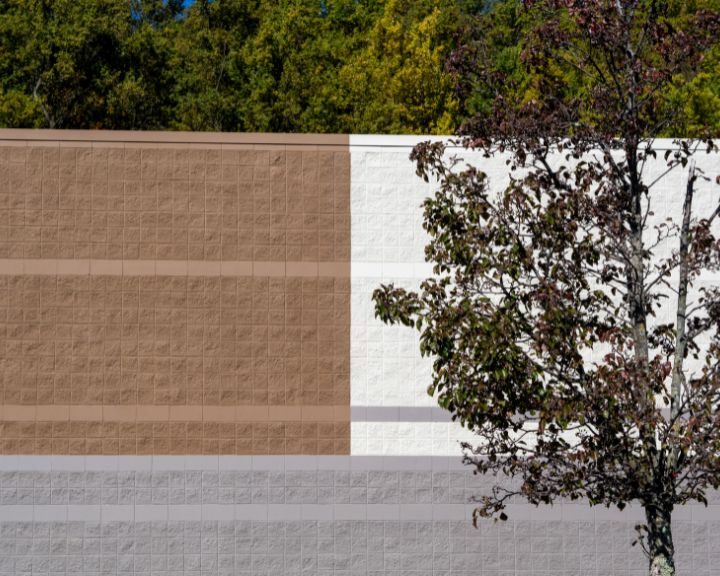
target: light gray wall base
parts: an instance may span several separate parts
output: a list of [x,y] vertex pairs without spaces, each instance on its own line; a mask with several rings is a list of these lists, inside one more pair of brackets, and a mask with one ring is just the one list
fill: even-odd
[[0,527],[0,574],[133,574],[264,575],[371,576],[389,575],[418,576],[475,576],[479,574],[520,575],[641,574],[645,564],[639,554],[625,553],[626,543],[620,536],[629,534],[627,525],[594,526],[577,523],[512,523],[475,530],[465,522],[315,521],[263,522],[187,522],[35,523],[3,523]]
[[[204,459],[188,458],[15,460],[13,464],[27,467],[0,471],[0,575],[103,575],[282,576],[540,576],[645,576],[645,560],[639,549],[630,545],[635,536],[633,525],[644,518],[641,510],[634,506],[622,512],[568,502],[537,508],[518,501],[509,507],[510,522],[481,521],[477,530],[472,525],[473,497],[487,492],[492,483],[447,458],[325,457]],[[691,505],[675,511],[674,528],[680,575],[712,576],[720,565],[720,499],[713,492],[710,506]]]
[[[633,534],[632,523],[527,521],[483,524],[477,531],[465,521],[243,521],[105,522],[0,522],[0,575],[38,574],[151,575],[170,574],[221,576],[245,575],[301,576],[541,576],[645,576],[646,568],[644,557],[627,543]],[[678,556],[679,574],[710,576],[720,558],[706,525],[677,524],[680,550]]]

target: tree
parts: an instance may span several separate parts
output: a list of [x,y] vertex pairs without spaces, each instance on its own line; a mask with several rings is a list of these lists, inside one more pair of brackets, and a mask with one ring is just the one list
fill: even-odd
[[[490,0],[480,4],[482,8],[473,19],[464,18],[465,25],[461,26],[464,49],[456,55],[456,63],[461,67],[470,60],[483,63],[486,73],[481,78],[473,74],[468,75],[458,87],[458,109],[455,114],[459,120],[482,114],[489,114],[496,94],[501,90],[507,95],[513,93],[526,99],[536,98],[538,86],[533,70],[522,64],[521,56],[533,35],[533,31],[548,14],[524,9],[524,0]],[[684,109],[684,126],[674,125],[676,132],[687,137],[698,135],[708,126],[720,132],[720,117],[718,105],[720,101],[720,51],[715,47],[709,50],[696,74],[689,78],[681,72],[667,87],[667,92],[662,98],[672,106]],[[665,17],[669,24],[681,28],[700,10],[720,10],[720,0],[665,0]],[[566,92],[582,97],[584,86],[573,69],[559,68],[555,72],[563,72]],[[474,14],[470,6],[463,6],[465,16]],[[674,136],[668,130],[662,136]],[[503,79],[502,86],[493,80]]]
[[457,104],[452,91],[452,78],[442,66],[452,47],[457,27],[474,2],[463,0],[459,9],[455,0],[281,0],[199,0],[184,8],[182,0],[9,0],[0,4],[0,126],[27,127],[305,132],[446,132],[457,125]]
[[176,71],[173,67],[172,56],[174,52],[174,30],[183,25],[179,19],[182,12],[180,0],[163,1],[159,0],[132,0],[131,5],[131,16],[127,27],[117,28],[119,53],[117,59],[117,67],[110,73],[101,73],[106,79],[106,90],[103,101],[105,106],[97,122],[97,127],[112,129],[124,129],[145,130],[166,128],[176,115],[176,105],[171,97],[176,81]]
[[[687,135],[693,135],[701,133],[708,125],[716,135],[720,130],[720,77],[720,45],[715,45],[709,49],[697,74],[688,77],[682,72],[676,76],[668,92],[667,97],[672,106],[683,110],[683,125],[678,127],[678,132]],[[720,0],[707,0],[692,2],[680,2],[675,0],[675,21],[681,21],[692,15],[695,10],[702,8],[720,10]]]
[[457,104],[453,90],[452,78],[444,69],[443,64],[454,45],[454,37],[464,16],[454,0],[389,0],[384,2],[382,12],[365,35],[364,42],[340,70],[341,93],[346,102],[346,131],[365,133],[418,133],[447,134],[457,127]]
[[[674,507],[693,500],[706,503],[706,490],[720,486],[720,288],[700,283],[705,273],[720,270],[720,241],[716,236],[720,204],[714,191],[710,211],[697,213],[697,195],[706,176],[693,165],[696,152],[717,150],[705,129],[703,139],[677,139],[670,151],[659,155],[654,145],[657,136],[687,124],[686,110],[672,105],[663,94],[679,76],[695,79],[720,30],[719,12],[699,10],[678,22],[670,4],[648,0],[527,0],[525,8],[534,23],[518,62],[532,79],[532,96],[495,68],[473,59],[473,46],[460,51],[453,63],[465,81],[497,89],[490,113],[467,121],[460,134],[462,144],[490,156],[502,151],[509,155],[510,185],[493,193],[485,173],[448,156],[443,143],[423,143],[412,152],[420,177],[437,179],[437,192],[424,203],[424,226],[429,235],[426,258],[434,263],[434,273],[416,292],[386,284],[375,291],[376,314],[385,322],[399,322],[420,330],[421,352],[435,357],[431,394],[463,424],[478,433],[477,446],[465,445],[465,461],[479,473],[499,473],[509,479],[482,498],[475,515],[504,519],[507,499],[519,496],[536,505],[562,497],[621,508],[636,501],[645,509],[646,522],[637,529],[653,576],[675,574],[671,520]],[[686,182],[677,192],[684,200],[682,215],[670,222],[653,220],[653,204],[668,173],[685,169]],[[649,174],[649,166],[660,161],[665,169],[658,178]],[[672,302],[674,321],[665,321],[662,312]]]
[[234,0],[226,2],[211,2],[204,0],[196,2],[188,8],[186,19],[176,29],[173,38],[173,52],[170,65],[174,71],[173,98],[176,104],[171,124],[174,129],[214,131],[240,131],[247,129],[244,112],[251,88],[243,56],[243,47],[256,33],[260,18],[257,0]]
[[169,75],[165,52],[161,40],[163,26],[174,23],[178,12],[177,2],[96,0],[9,0],[0,4],[0,126],[56,128],[151,128],[165,125]]
[[480,14],[470,19],[462,28],[462,48],[454,54],[449,63],[457,74],[463,72],[456,67],[462,68],[470,59],[472,51],[472,61],[482,61],[486,71],[486,80],[478,79],[475,74],[468,75],[463,82],[456,83],[456,90],[459,102],[459,116],[465,119],[482,114],[489,114],[499,86],[494,83],[486,83],[493,73],[513,81],[505,83],[505,90],[526,92],[531,84],[532,75],[527,73],[520,64],[520,57],[527,34],[538,22],[532,22],[531,18],[536,15],[524,10],[522,0],[501,0],[496,2],[490,2]]
[[335,0],[331,2],[309,2],[301,0],[283,0],[279,2],[265,1],[261,7],[261,18],[257,31],[243,47],[243,60],[249,82],[246,100],[242,104],[247,129],[255,131],[288,132],[346,132],[341,122],[340,95],[342,91],[338,79],[339,70],[362,41],[366,28],[375,16],[377,8],[373,0]]
[[52,128],[79,124],[82,116],[93,118],[102,104],[99,68],[104,67],[117,51],[117,40],[112,26],[120,17],[119,3],[105,2],[101,7],[98,2],[54,2],[38,0],[11,0],[0,7],[0,72],[5,98],[16,103],[10,106],[9,110],[24,110],[19,123],[37,127]]

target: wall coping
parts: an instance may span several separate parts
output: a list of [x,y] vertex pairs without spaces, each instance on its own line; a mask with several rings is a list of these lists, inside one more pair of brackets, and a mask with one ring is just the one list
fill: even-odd
[[[349,146],[355,148],[397,148],[410,149],[421,141],[448,142],[453,136],[423,135],[343,134],[269,133],[231,132],[145,131],[29,129],[0,129],[0,141],[53,142],[129,143],[187,144],[232,145],[268,145]],[[671,138],[657,138],[655,150],[666,150],[673,147]]]
[[[434,142],[447,142],[455,136],[447,135],[390,135],[368,134],[351,134],[349,137],[351,147],[356,148],[372,147],[389,148],[411,148],[421,142],[429,141]],[[655,141],[655,149],[659,151],[674,149],[672,138],[657,138]],[[455,145],[450,148],[462,148],[462,146]]]
[[0,129],[0,141],[63,142],[145,143],[200,144],[283,145],[338,146],[348,146],[350,136],[341,134],[312,134],[266,133],[191,132],[171,131],[135,131],[89,130],[11,129]]

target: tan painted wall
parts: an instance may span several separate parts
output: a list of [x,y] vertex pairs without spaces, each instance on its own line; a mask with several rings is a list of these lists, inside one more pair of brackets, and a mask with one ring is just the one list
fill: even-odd
[[349,452],[350,244],[350,161],[347,137],[283,135],[28,131],[0,130],[0,388],[2,395],[0,451],[7,454],[341,454]]

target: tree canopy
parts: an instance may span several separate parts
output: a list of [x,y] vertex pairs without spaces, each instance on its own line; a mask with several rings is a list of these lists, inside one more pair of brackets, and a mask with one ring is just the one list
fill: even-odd
[[456,126],[456,104],[451,77],[443,68],[464,13],[453,0],[200,0],[183,9],[181,0],[9,0],[0,4],[0,127],[26,127],[211,130],[216,131],[357,132],[451,132]]
[[[199,0],[184,8],[182,0],[8,0],[0,4],[0,127],[28,127],[366,133],[453,133],[467,118],[491,112],[493,88],[462,69],[457,46],[471,47],[497,83],[504,82],[506,94],[531,99],[540,89],[537,76],[518,61],[541,14],[525,12],[521,0]],[[701,72],[688,79],[680,72],[665,96],[667,103],[687,111],[675,132],[691,136],[701,127],[720,131],[720,55],[715,47],[707,53]],[[670,0],[668,21],[680,25],[699,10],[720,7],[720,0]],[[581,97],[587,92],[580,77],[567,68],[557,67],[567,91]]]

